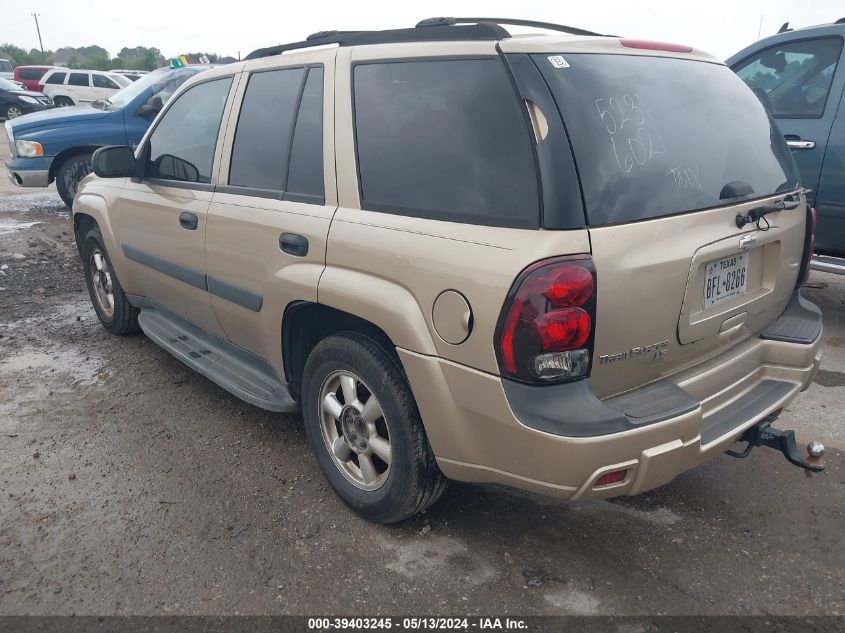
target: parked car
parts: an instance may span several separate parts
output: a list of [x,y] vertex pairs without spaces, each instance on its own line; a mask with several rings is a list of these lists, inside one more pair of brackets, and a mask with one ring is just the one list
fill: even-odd
[[18,85],[6,79],[0,78],[0,116],[9,119],[14,119],[22,115],[47,109],[54,107],[50,98],[38,92],[21,89]]
[[20,82],[29,90],[41,92],[40,81],[46,72],[57,67],[40,65],[27,65],[25,66],[19,66],[14,69],[14,80]]
[[113,73],[119,74],[124,76],[131,81],[136,81],[146,74],[149,71],[129,70],[114,70]]
[[786,30],[755,43],[729,58],[726,63],[751,87],[771,113],[791,148],[800,171],[802,183],[809,189],[808,200],[815,207],[818,220],[813,267],[845,274],[845,153],[845,107],[843,97],[845,86],[845,64],[843,60],[843,39],[845,35],[845,18],[833,24],[790,30]]
[[0,59],[0,78],[7,79],[12,79],[14,74],[13,71],[13,64],[8,60],[4,59]]
[[55,68],[46,72],[39,83],[42,92],[52,98],[57,107],[64,107],[106,99],[110,97],[127,84],[117,80],[107,72],[92,70],[76,70]]
[[55,180],[58,193],[67,205],[71,206],[79,181],[91,171],[91,154],[99,147],[111,144],[137,144],[155,116],[180,85],[190,77],[209,67],[194,66],[177,69],[164,68],[149,74],[106,99],[100,100],[88,105],[59,109],[8,122],[6,128],[12,150],[12,157],[5,162],[12,182],[23,187],[45,187]]
[[805,468],[818,468],[798,455],[793,435],[770,424],[812,380],[820,359],[821,312],[799,294],[810,256],[811,218],[790,151],[758,99],[721,61],[688,47],[607,36],[547,24],[567,35],[511,36],[498,19],[478,22],[439,18],[394,31],[319,33],[302,42],[254,51],[244,62],[218,67],[185,83],[137,146],[100,148],[73,204],[74,229],[94,310],[107,330],[120,335],[139,329],[183,362],[243,399],[271,411],[302,411],[307,438],[325,477],[344,501],[371,521],[399,521],[433,504],[449,479],[498,483],[570,499],[596,499],[650,490],[730,448],[741,437],[751,446],[775,444]]

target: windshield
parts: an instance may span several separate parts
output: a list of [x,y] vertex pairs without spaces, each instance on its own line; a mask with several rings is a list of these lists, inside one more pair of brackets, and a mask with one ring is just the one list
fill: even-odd
[[728,67],[718,64],[674,58],[607,54],[572,54],[554,56],[532,55],[551,88],[567,128],[581,181],[589,224],[598,225],[640,220],[719,206],[742,199],[757,198],[792,189],[798,186],[797,170],[784,139],[758,99]]
[[159,96],[162,100],[162,104],[166,103],[179,86],[192,76],[208,68],[209,67],[185,67],[175,69],[163,68],[150,72],[111,96],[107,101],[112,109],[119,109],[125,107],[141,94],[152,88],[151,96]]
[[0,78],[0,90],[18,91],[23,90],[19,85],[12,82],[4,78]]

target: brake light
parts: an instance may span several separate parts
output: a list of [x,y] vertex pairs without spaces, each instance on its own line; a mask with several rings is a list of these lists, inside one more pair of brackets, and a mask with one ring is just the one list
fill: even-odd
[[693,51],[692,47],[671,43],[634,39],[624,38],[620,40],[621,45],[630,48],[634,48],[650,50],[658,50],[672,52],[679,52],[688,53]]
[[805,232],[804,249],[802,257],[802,262],[799,271],[798,279],[796,283],[796,288],[800,288],[808,280],[810,269],[810,264],[815,248],[815,237],[817,218],[816,208],[808,206]]
[[500,369],[503,375],[520,381],[537,383],[562,382],[586,377],[589,373],[594,335],[595,301],[595,271],[590,256],[577,256],[551,259],[536,263],[521,273],[512,287],[502,311],[497,328],[496,346]]

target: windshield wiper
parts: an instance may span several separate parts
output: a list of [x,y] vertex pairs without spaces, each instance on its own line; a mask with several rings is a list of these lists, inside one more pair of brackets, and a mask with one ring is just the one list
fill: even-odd
[[788,196],[779,202],[760,206],[751,209],[746,215],[738,214],[735,219],[738,228],[742,228],[746,225],[753,222],[757,222],[759,228],[759,221],[767,215],[771,213],[794,209],[798,207],[800,203],[800,192]]

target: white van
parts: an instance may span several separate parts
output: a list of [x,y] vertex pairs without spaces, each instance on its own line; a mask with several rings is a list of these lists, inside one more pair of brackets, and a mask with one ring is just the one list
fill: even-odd
[[45,73],[40,82],[41,92],[51,97],[57,107],[63,107],[86,103],[108,98],[129,83],[125,78],[104,71],[56,68]]

